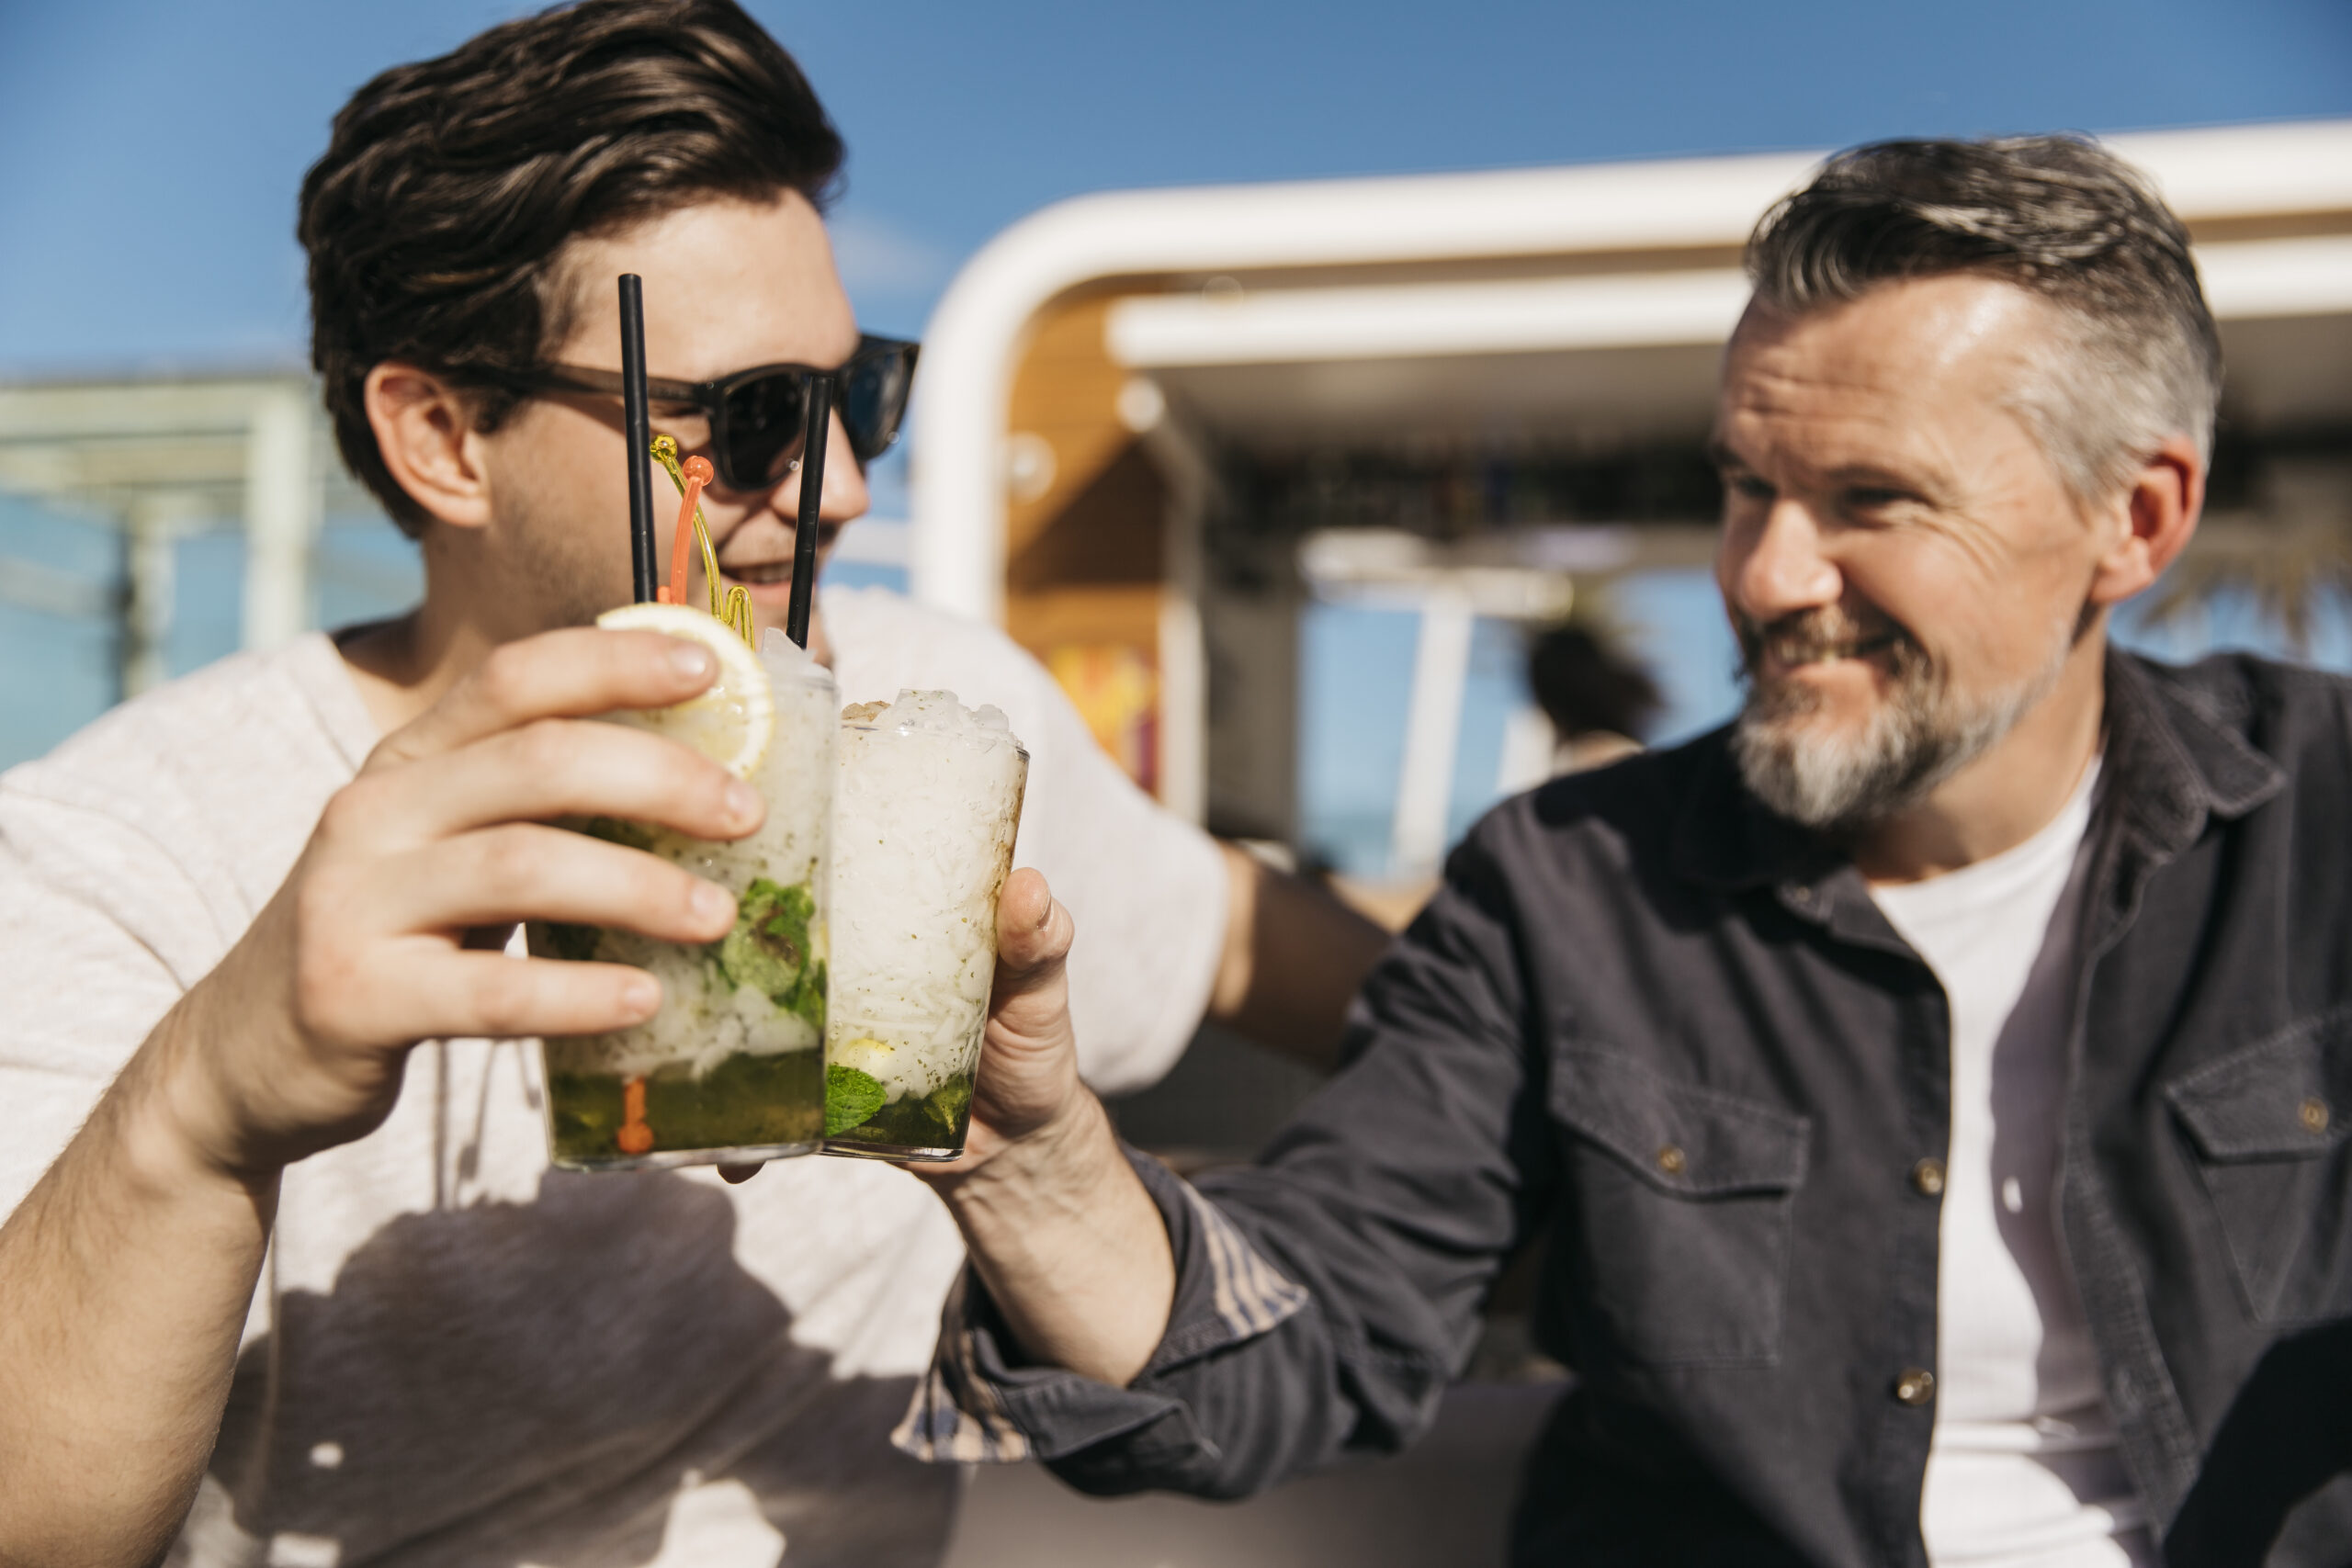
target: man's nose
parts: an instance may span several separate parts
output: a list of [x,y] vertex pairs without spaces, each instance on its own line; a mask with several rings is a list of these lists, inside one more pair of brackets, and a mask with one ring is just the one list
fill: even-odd
[[1725,583],[1737,608],[1759,623],[1768,623],[1781,616],[1839,603],[1844,591],[1842,573],[1829,553],[1818,520],[1802,504],[1785,496],[1776,499],[1752,531],[1727,531],[1724,542]]
[[[831,418],[826,449],[820,516],[826,523],[844,524],[864,514],[871,503],[864,471],[837,409]],[[797,518],[807,468],[805,459],[793,469],[775,493],[773,504],[777,513],[788,522]]]

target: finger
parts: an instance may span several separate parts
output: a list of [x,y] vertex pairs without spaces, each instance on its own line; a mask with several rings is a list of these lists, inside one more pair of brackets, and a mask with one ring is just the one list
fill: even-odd
[[621,708],[661,707],[684,700],[708,687],[718,670],[709,651],[679,638],[645,631],[608,631],[583,626],[555,631],[501,646],[419,717],[384,739],[368,761],[371,768],[441,754],[499,732],[545,717],[594,716]]
[[718,1173],[729,1185],[739,1185],[758,1175],[764,1162],[736,1164],[721,1163],[717,1168]]
[[1074,925],[1066,909],[1054,899],[1043,874],[1031,867],[1012,871],[1001,892],[998,907],[998,987],[1031,988],[1058,976],[1074,936]]
[[422,1039],[587,1034],[630,1027],[650,1018],[662,1003],[661,982],[642,970],[621,964],[515,958],[460,950],[422,937],[360,968],[338,973],[305,973],[300,983],[303,1015],[321,1035],[355,1044],[407,1044]]
[[430,843],[381,863],[370,874],[363,896],[385,928],[397,931],[439,931],[466,927],[505,926],[531,919],[631,930],[656,940],[684,943],[710,942],[726,935],[735,922],[736,900],[726,889],[651,854],[551,827],[510,823]]
[[322,820],[329,834],[380,846],[414,845],[501,822],[595,817],[659,823],[696,838],[730,840],[756,829],[766,809],[756,789],[680,743],[617,725],[570,719],[544,719],[355,781],[331,801]]
[[1065,908],[1053,898],[1041,874],[1024,867],[1009,877],[998,904],[999,954],[989,1009],[990,1034],[1004,1032],[1035,1042],[1058,1041],[1069,1032],[1066,959],[1074,937],[1074,923]]

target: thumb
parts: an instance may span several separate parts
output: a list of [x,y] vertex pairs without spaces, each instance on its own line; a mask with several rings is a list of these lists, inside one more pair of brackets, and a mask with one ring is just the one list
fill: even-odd
[[1024,867],[1012,873],[1003,886],[998,905],[998,959],[990,1006],[991,1021],[1015,1033],[1034,1036],[1049,1034],[1067,1028],[1067,959],[1074,936],[1074,924],[1066,908],[1054,899],[1042,874]]

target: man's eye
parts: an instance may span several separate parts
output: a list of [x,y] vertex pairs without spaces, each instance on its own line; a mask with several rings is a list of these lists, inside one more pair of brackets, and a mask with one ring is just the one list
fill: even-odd
[[1775,495],[1774,488],[1769,481],[1751,474],[1742,474],[1728,477],[1725,481],[1727,488],[1744,498],[1758,501],[1770,501]]

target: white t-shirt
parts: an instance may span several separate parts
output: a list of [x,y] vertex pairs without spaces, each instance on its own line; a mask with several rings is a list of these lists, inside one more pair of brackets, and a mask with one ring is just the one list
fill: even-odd
[[[537,1050],[526,1043],[456,1039],[416,1049],[394,1112],[376,1134],[290,1168],[211,1471],[170,1564],[188,1568],[232,1564],[729,1568],[932,1564],[944,1545],[959,1477],[899,1456],[887,1440],[931,1354],[940,1305],[963,1253],[946,1212],[915,1178],[875,1162],[816,1157],[780,1162],[735,1189],[707,1169],[621,1177],[555,1173],[547,1165]],[[379,737],[333,644],[315,634],[271,654],[231,659],[118,709],[44,759],[0,776],[0,1091],[12,1135],[0,1143],[0,1213],[21,1201],[158,1018],[220,959],[285,877],[329,795],[348,780]],[[1089,1076],[1111,1087],[1149,1082],[1171,1065],[1205,1005],[1223,934],[1227,878],[1213,841],[1159,810],[1117,773],[1043,670],[997,632],[865,591],[824,596],[845,702],[930,685],[1003,707],[1033,754],[1017,862],[1040,866],[1080,925],[1071,987]]]
[[2056,1213],[2060,1146],[2086,831],[2098,770],[2096,763],[2064,811],[2031,839],[1999,855],[1923,883],[1872,887],[1875,902],[1940,980],[1951,1008],[1951,1139],[1940,1220],[1938,1379],[1933,1434],[1922,1499],[1922,1529],[1930,1561],[1945,1568],[2145,1568],[2154,1562],[2143,1507],[2122,1466],[2086,1320],[2063,1257]]

